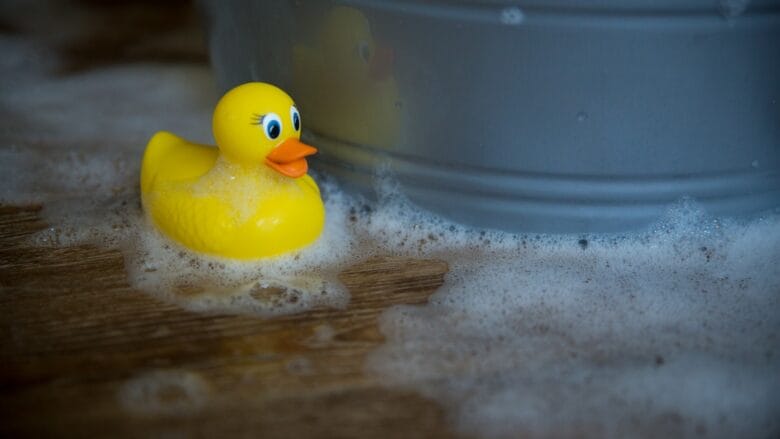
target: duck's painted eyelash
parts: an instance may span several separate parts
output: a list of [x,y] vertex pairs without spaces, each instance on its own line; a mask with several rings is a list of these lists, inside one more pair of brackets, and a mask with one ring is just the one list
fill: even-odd
[[260,114],[254,113],[252,116],[250,124],[255,125],[262,125],[265,114]]

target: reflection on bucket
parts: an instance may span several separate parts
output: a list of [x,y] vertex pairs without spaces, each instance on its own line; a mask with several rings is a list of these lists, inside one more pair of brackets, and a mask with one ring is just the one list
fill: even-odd
[[375,42],[367,19],[359,10],[346,7],[335,7],[327,14],[312,45],[301,43],[295,45],[293,51],[293,82],[300,106],[310,118],[307,122],[313,130],[326,133],[348,142],[368,145],[389,146],[395,142],[399,126],[399,114],[400,102],[396,83],[392,73],[394,50]]

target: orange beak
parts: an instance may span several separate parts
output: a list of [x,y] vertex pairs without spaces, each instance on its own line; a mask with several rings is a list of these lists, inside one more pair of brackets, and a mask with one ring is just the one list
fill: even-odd
[[286,176],[293,178],[297,178],[306,174],[308,170],[308,165],[305,157],[316,153],[317,149],[301,142],[297,139],[291,137],[273,149],[265,158],[265,163],[275,170]]

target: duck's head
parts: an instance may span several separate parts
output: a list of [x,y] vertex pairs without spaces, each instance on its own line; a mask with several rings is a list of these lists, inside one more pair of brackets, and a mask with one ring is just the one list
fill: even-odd
[[291,97],[277,87],[267,83],[251,82],[236,87],[224,95],[217,104],[213,117],[213,131],[217,144],[225,158],[234,163],[247,165],[264,164],[278,172],[289,177],[296,178],[306,174],[308,167],[305,157],[316,153],[316,149],[300,142],[301,124],[300,115]]
[[337,6],[332,9],[325,20],[320,36],[320,43],[328,62],[328,69],[341,77],[350,81],[370,79],[377,81],[385,80],[391,75],[394,59],[394,51],[390,48],[376,43],[372,34],[368,19],[362,12],[354,8],[343,6]]

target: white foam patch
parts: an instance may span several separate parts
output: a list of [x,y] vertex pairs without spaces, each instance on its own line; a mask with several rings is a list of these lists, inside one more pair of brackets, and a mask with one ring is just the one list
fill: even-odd
[[139,375],[128,380],[120,386],[117,396],[120,406],[129,412],[138,415],[185,415],[194,413],[201,409],[209,399],[210,387],[206,381],[198,374],[190,371],[176,370],[155,370]]
[[[206,69],[146,65],[92,72],[54,80],[41,73],[19,74],[31,66],[8,69],[15,85],[3,88],[1,109],[22,126],[40,129],[28,137],[26,129],[4,128],[0,181],[3,203],[42,202],[50,228],[34,237],[34,244],[57,246],[88,243],[122,250],[131,284],[149,293],[192,310],[272,316],[315,308],[347,306],[349,297],[336,275],[353,262],[379,254],[446,259],[451,268],[444,285],[425,306],[396,306],[381,315],[380,328],[388,341],[368,359],[367,371],[388,385],[418,391],[442,403],[459,431],[484,437],[549,436],[610,437],[705,435],[719,437],[778,436],[780,403],[780,220],[776,214],[746,223],[709,218],[691,200],[672,207],[666,220],[646,232],[629,235],[566,236],[518,235],[470,229],[420,211],[406,201],[388,177],[379,188],[380,202],[370,205],[343,194],[336,185],[318,176],[326,200],[327,220],[324,236],[313,246],[283,258],[254,262],[236,262],[196,255],[160,236],[146,221],[139,205],[138,168],[145,143],[156,129],[168,129],[197,141],[206,141],[214,95],[202,84],[209,81]],[[154,377],[129,386],[120,397],[130,407],[156,392]],[[24,66],[30,50],[7,40],[9,66]],[[308,342],[317,347],[330,343],[333,329],[325,326]],[[289,363],[290,370],[303,374],[311,372],[307,358]]]

